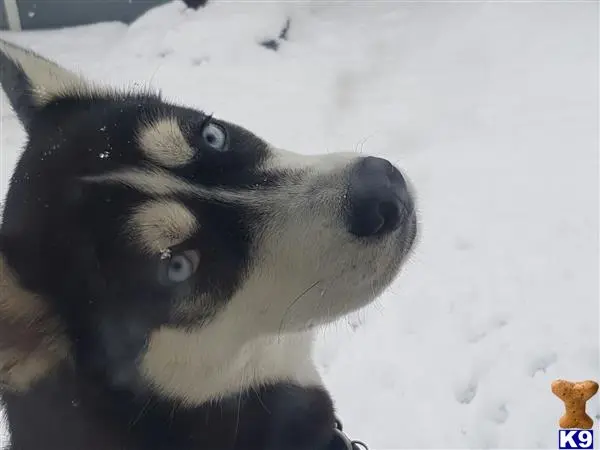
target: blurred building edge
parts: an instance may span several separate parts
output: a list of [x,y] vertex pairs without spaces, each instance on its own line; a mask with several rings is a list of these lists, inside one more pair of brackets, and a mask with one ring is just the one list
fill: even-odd
[[[60,1],[46,0],[0,0],[0,30],[26,30],[58,28],[91,24],[99,22],[116,21],[130,23],[151,8],[167,3],[172,0],[107,0],[103,1],[93,0]],[[204,5],[208,0],[183,0],[189,7],[196,8]]]

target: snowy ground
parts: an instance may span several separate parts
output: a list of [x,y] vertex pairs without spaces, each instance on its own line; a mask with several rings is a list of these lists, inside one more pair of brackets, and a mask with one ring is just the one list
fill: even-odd
[[[417,188],[422,220],[421,242],[409,267],[376,306],[324,332],[316,356],[350,435],[365,441],[375,450],[407,448],[557,448],[557,423],[563,405],[549,390],[552,379],[600,379],[598,239],[598,3],[552,2],[454,3],[352,2],[330,3],[305,1],[282,3],[219,2],[195,13],[177,2],[153,10],[130,27],[112,23],[59,31],[1,35],[34,49],[93,78],[117,84],[139,82],[161,88],[166,96],[204,109],[245,126],[279,146],[308,153],[350,149],[388,157],[404,169]],[[4,195],[8,178],[25,136],[2,96],[0,195]],[[276,35],[288,16],[292,18],[289,38],[276,53],[256,44]],[[600,420],[599,394],[588,406],[588,412]]]

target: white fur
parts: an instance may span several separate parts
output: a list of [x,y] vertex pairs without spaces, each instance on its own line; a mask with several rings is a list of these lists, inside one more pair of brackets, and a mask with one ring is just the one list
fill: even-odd
[[313,169],[321,173],[333,172],[342,170],[348,166],[352,161],[355,161],[361,156],[356,153],[348,152],[342,152],[325,154],[309,155],[300,154],[286,150],[272,147],[270,152],[270,156],[264,164],[262,168],[275,170],[280,169]]
[[311,357],[312,337],[310,333],[301,333],[282,336],[267,336],[257,337],[250,333],[244,317],[222,314],[219,319],[205,327],[192,331],[164,327],[152,333],[147,351],[141,364],[143,374],[162,395],[195,405],[218,400],[228,395],[270,383],[287,381],[304,386],[313,386],[322,384]]
[[169,248],[186,240],[198,229],[199,225],[195,217],[185,206],[178,202],[170,200],[154,200],[145,203],[137,208],[128,222],[126,231],[143,250],[151,254],[159,254]]
[[195,153],[193,148],[189,144],[182,132],[176,118],[172,117],[164,117],[146,124],[142,124],[138,132],[137,137],[139,145],[149,159],[162,166],[172,168],[179,167],[188,164],[193,158]]

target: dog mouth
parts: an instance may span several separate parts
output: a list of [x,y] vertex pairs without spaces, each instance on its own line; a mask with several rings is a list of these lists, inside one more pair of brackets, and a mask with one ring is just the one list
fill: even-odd
[[[320,299],[316,312],[326,310],[333,311],[337,308],[342,315],[367,306],[395,281],[414,248],[418,235],[417,213],[413,209],[403,225],[392,232],[373,236],[358,238],[359,246],[353,246],[355,253],[351,259],[339,260],[338,268],[327,277],[321,278],[306,290],[316,292]],[[321,322],[316,318],[314,321],[308,320],[309,328],[317,326]]]

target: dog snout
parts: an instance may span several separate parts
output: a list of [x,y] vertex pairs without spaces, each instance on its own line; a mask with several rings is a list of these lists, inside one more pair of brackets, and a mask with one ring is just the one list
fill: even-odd
[[373,157],[367,157],[361,159],[353,168],[350,175],[347,200],[347,215],[348,231],[357,237],[380,236],[393,232],[407,223],[413,211],[413,204],[406,181],[398,169],[391,163],[385,159]]

